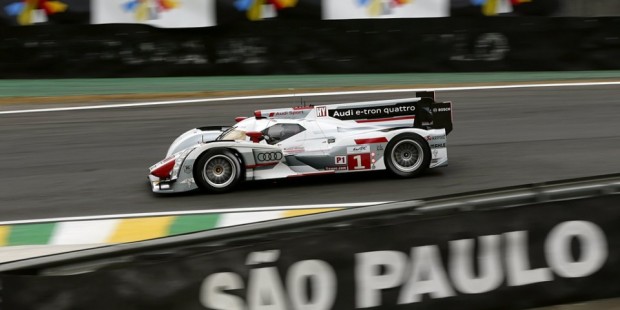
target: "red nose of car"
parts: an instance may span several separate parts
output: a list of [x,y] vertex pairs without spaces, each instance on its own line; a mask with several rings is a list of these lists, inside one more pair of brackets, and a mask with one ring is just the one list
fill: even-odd
[[175,158],[171,156],[171,158],[166,159],[158,164],[154,166],[154,167],[151,171],[151,175],[153,175],[161,179],[165,179],[170,178],[175,162]]

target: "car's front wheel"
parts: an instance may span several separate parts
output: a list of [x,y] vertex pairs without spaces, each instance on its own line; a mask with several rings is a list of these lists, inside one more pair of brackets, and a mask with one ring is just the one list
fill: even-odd
[[431,159],[431,154],[429,145],[421,136],[411,133],[405,133],[397,136],[392,139],[386,148],[385,159],[387,170],[396,176],[405,178],[417,176],[429,167]]
[[238,184],[241,178],[241,165],[239,160],[234,154],[227,150],[211,150],[199,158],[194,166],[194,177],[199,187],[210,192],[218,193],[230,191]]

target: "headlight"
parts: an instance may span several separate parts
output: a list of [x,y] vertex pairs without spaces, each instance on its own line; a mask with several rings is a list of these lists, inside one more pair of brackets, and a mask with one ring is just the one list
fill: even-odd
[[174,154],[175,159],[175,163],[173,167],[171,175],[171,179],[174,180],[178,178],[179,172],[182,165],[185,159],[195,148],[189,148]]

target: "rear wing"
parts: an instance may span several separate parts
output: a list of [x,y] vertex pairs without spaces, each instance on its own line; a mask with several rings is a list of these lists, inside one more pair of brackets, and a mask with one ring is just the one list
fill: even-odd
[[435,91],[426,91],[424,92],[416,92],[416,98],[400,99],[340,104],[314,107],[316,113],[316,117],[330,117],[342,120],[348,120],[355,121],[359,123],[368,122],[383,122],[395,124],[400,124],[395,127],[402,127],[403,125],[426,129],[445,129],[447,135],[453,129],[452,120],[452,103],[448,101],[446,102],[439,102],[435,101]]
[[255,118],[289,119],[321,118],[328,117],[346,121],[354,121],[359,123],[372,122],[380,122],[390,127],[412,126],[417,128],[430,129],[445,129],[448,134],[452,129],[452,113],[451,102],[435,102],[435,91],[427,91],[425,92],[417,92],[415,98],[385,100],[314,106],[308,106],[280,109],[258,110],[254,112]]

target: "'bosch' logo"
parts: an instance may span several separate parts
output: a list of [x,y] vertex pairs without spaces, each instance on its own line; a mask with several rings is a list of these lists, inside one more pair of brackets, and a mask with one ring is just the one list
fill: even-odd
[[279,152],[269,152],[265,153],[258,153],[256,157],[257,157],[258,161],[273,161],[280,160],[283,158],[283,154]]

